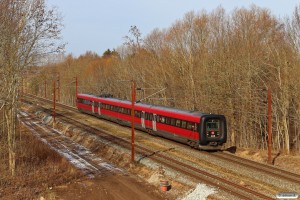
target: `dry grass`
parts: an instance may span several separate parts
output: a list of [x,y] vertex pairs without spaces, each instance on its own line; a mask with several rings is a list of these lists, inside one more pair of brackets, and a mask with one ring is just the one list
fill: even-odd
[[0,180],[0,199],[35,199],[42,194],[46,193],[49,188],[69,182],[77,178],[82,175],[75,169],[63,158],[24,129],[23,128],[17,138],[17,147],[16,170],[16,174],[14,177],[10,176],[8,169],[8,158],[7,147],[5,137],[0,138]]

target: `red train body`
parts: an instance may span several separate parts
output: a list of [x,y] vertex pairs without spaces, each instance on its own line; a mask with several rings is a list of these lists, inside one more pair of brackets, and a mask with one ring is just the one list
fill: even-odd
[[[159,136],[190,145],[195,148],[206,150],[217,150],[221,149],[223,144],[226,143],[227,135],[226,118],[222,115],[217,115],[191,111],[182,110],[160,106],[141,103],[135,103],[134,114],[135,128],[148,132],[150,134]],[[100,97],[84,94],[79,94],[77,97],[77,108],[82,112],[93,115],[100,118],[116,122],[122,125],[131,126],[131,103],[130,101],[111,98]]]

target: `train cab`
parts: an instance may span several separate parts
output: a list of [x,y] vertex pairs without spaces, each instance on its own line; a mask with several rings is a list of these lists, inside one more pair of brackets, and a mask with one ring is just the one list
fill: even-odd
[[222,145],[226,143],[227,137],[227,133],[226,120],[225,116],[221,115],[205,115],[201,118],[199,131],[200,135],[200,139],[199,144],[200,149],[210,150],[214,150],[221,149]]

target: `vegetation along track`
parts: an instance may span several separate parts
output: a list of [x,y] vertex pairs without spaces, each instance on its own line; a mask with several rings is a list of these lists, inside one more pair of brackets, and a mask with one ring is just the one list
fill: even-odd
[[[203,170],[179,161],[170,157],[161,154],[160,151],[154,152],[154,151],[139,145],[135,145],[136,149],[136,153],[144,155],[143,157],[151,157],[151,159],[181,173],[221,189],[230,193],[231,194],[243,199],[271,199],[270,197],[250,189],[207,172]],[[89,125],[66,116],[60,114],[56,114],[60,119],[68,123],[73,124],[77,127],[81,128],[86,131],[93,133],[100,137],[104,139],[112,142],[128,149],[131,147],[131,142],[124,139],[111,134],[97,128],[92,127]],[[78,112],[77,108],[66,106],[67,105],[58,104],[58,106],[74,111]],[[52,103],[52,101],[37,97],[31,96],[44,102]],[[43,108],[45,112],[52,113],[52,110],[47,109]]]

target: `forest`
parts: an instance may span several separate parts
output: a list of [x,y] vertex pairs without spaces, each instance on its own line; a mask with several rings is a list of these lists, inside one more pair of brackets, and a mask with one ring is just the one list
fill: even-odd
[[233,146],[266,150],[268,137],[268,117],[267,92],[271,90],[272,102],[272,141],[274,150],[288,154],[300,151],[300,83],[298,79],[300,75],[300,6],[295,8],[289,17],[281,18],[275,16],[267,9],[253,5],[249,8],[238,8],[228,14],[223,7],[219,7],[211,12],[203,11],[199,12],[191,11],[165,29],[155,29],[144,37],[137,26],[130,26],[128,34],[124,33],[124,43],[112,50],[108,49],[102,55],[92,52],[88,52],[78,57],[67,55],[59,62],[49,62],[43,66],[34,68],[34,72],[23,78],[23,91],[53,99],[54,85],[55,81],[59,102],[75,106],[76,89],[75,84],[77,77],[79,93],[90,93],[95,95],[110,94],[118,98],[131,100],[131,80],[135,80],[137,84],[137,98],[145,102],[185,109],[225,115],[228,123],[228,139],[227,146]]

